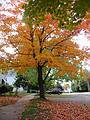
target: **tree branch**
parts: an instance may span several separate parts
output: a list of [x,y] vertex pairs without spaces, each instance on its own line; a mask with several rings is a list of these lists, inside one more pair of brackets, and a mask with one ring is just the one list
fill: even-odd
[[59,42],[52,46],[54,47],[50,50],[52,51],[54,48],[56,46],[62,43],[63,42],[68,40],[68,37],[67,39],[63,39],[63,40]]
[[47,37],[53,32],[55,31],[53,30],[49,32],[42,40],[43,43]]
[[50,73],[51,69],[50,67],[44,79],[44,81],[45,81]]

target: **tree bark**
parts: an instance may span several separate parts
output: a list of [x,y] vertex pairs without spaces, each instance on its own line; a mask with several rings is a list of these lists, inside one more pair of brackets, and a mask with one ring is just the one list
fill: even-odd
[[39,63],[37,68],[38,70],[38,81],[40,93],[40,98],[46,99],[45,98],[45,88],[43,79],[42,74],[42,66],[40,66]]
[[90,82],[88,81],[87,80],[88,92],[90,92]]

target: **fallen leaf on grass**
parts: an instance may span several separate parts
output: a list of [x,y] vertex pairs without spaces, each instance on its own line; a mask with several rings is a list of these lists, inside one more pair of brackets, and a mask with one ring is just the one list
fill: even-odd
[[[90,107],[89,105],[85,105],[76,103],[71,102],[73,103],[63,103],[65,102],[61,103],[55,103],[48,101],[42,101],[38,103],[38,107],[40,110],[38,114],[37,115],[37,119],[35,120],[51,120],[49,119],[54,120],[90,120]],[[45,112],[46,109],[48,112]],[[47,115],[48,117],[48,118],[46,117]]]

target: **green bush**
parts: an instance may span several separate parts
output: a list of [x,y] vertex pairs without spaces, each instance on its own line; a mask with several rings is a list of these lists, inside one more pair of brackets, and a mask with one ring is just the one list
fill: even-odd
[[81,81],[80,84],[80,88],[81,86],[80,92],[87,92],[88,90],[87,82],[85,81]]
[[83,80],[82,80],[77,83],[73,83],[71,87],[73,92],[87,92],[88,90],[87,82]]
[[3,94],[8,92],[12,92],[13,91],[13,87],[9,85],[4,84],[0,84],[0,94]]

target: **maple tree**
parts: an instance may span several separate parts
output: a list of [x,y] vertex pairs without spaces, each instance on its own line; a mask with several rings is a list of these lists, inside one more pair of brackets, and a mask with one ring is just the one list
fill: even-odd
[[[30,16],[25,18],[27,18],[27,20],[25,24],[23,24],[23,23],[19,18],[18,20],[18,16],[19,12],[20,14],[24,13],[22,12],[23,10],[21,9],[24,3],[22,1],[19,5],[19,1],[18,3],[18,7],[16,6],[11,10],[12,9],[7,10],[13,14],[12,18],[11,16],[8,17],[4,15],[1,15],[1,21],[0,27],[2,39],[4,39],[0,47],[1,52],[5,53],[4,54],[4,55],[1,54],[2,59],[0,61],[0,67],[6,69],[10,68],[11,69],[13,68],[21,72],[25,72],[26,70],[27,69],[31,67],[36,69],[38,74],[38,81],[40,93],[40,97],[43,98],[45,98],[45,81],[49,75],[51,71],[52,68],[56,68],[57,70],[57,75],[60,76],[67,74],[73,77],[74,76],[82,72],[82,70],[79,70],[78,72],[78,64],[86,58],[88,58],[88,51],[87,53],[86,49],[82,50],[80,50],[78,45],[72,40],[71,40],[73,35],[75,35],[75,31],[73,30],[72,32],[68,30],[58,28],[58,20],[54,20],[52,19],[52,15],[50,14],[45,15],[43,21],[41,21],[37,24],[34,23],[36,22],[32,22],[32,26],[30,23]],[[13,48],[14,52],[13,54],[7,53],[4,48],[6,47],[10,47],[11,46]],[[43,79],[43,70],[46,66],[47,70],[46,74]]]

